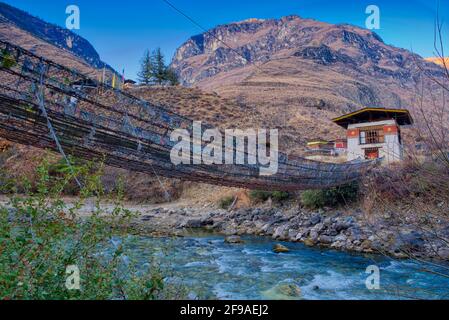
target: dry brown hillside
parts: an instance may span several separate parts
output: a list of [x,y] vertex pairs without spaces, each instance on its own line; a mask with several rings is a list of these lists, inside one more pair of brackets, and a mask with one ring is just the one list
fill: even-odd
[[409,108],[416,120],[421,117],[421,88],[425,89],[423,107],[428,117],[449,123],[447,113],[442,119],[434,113],[436,103],[440,103],[441,90],[430,78],[446,82],[444,69],[406,50],[388,45],[374,32],[349,25],[335,25],[290,15],[280,19],[260,20],[255,19],[218,26],[205,33],[190,38],[177,51],[172,63],[185,85],[196,86],[206,91],[215,92],[224,97],[233,98],[242,103],[255,105],[260,115],[266,122],[280,127],[284,150],[296,149],[308,139],[317,138],[333,139],[345,135],[330,120],[336,116],[365,107]]
[[[245,114],[257,115],[256,111],[237,103],[231,99],[223,99],[215,94],[203,94],[199,89],[189,89],[181,87],[171,88],[163,88],[137,87],[129,90],[133,94],[156,104],[161,104],[174,111],[204,122],[219,125],[225,122],[230,125],[242,125],[246,122],[239,116]],[[54,61],[59,64],[75,69],[95,79],[99,77],[103,71],[96,68],[67,48],[53,44],[30,32],[20,28],[2,15],[4,7],[0,7],[0,40],[6,41],[24,48],[38,55]],[[165,189],[169,192],[171,199],[178,199],[186,184],[176,180],[162,179],[163,188],[156,176],[130,172],[116,168],[106,167],[103,181],[108,189],[113,189],[119,177],[124,177],[125,189],[130,200],[153,202],[160,202],[165,201]],[[35,181],[35,169],[45,155],[45,151],[28,146],[14,144],[0,139],[0,184],[4,182],[5,174],[7,178],[15,178],[20,192],[21,182],[18,178],[25,177],[31,181]],[[53,161],[58,161],[60,156],[54,153],[48,154]],[[195,194],[195,190],[201,186],[189,189],[190,194]],[[202,194],[213,189],[214,188],[204,188]],[[46,24],[44,22],[37,20],[38,24]],[[72,191],[76,192],[75,185]],[[109,76],[112,72],[107,70]],[[226,191],[220,190],[219,194]]]
[[35,37],[31,34],[8,23],[0,23],[0,40],[6,41],[12,43],[30,51],[37,55],[49,58],[59,64],[76,69],[85,74],[97,79],[102,71],[95,69],[89,65],[80,58],[75,56],[70,52],[64,49],[56,47],[49,43]]
[[[193,119],[217,126],[218,128],[245,127],[251,122],[257,111],[246,106],[238,103],[231,99],[224,99],[215,94],[207,94],[198,89],[179,87],[134,87],[126,90],[131,94],[144,99],[154,104],[161,105],[171,110]],[[165,202],[165,191],[168,191],[171,200],[179,199],[184,191],[190,197],[199,198],[199,194],[205,195],[209,193],[208,199],[218,198],[227,193],[232,189],[215,187],[203,187],[197,184],[181,182],[177,180],[160,178],[163,186],[161,186],[157,176],[131,172],[125,170],[109,167],[105,167],[104,181],[106,188],[110,190],[116,186],[118,179],[122,176],[128,200],[151,202]],[[2,142],[0,146],[0,167],[7,172],[8,176],[16,178],[24,176],[31,181],[35,181],[35,169],[45,155],[45,151],[31,147]],[[51,152],[51,160],[58,161],[60,156]],[[77,191],[75,185],[73,190]]]

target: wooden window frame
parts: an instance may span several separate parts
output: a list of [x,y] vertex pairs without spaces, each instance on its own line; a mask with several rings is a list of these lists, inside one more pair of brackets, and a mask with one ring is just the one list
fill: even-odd
[[359,141],[360,145],[378,144],[385,143],[385,136],[384,129],[383,127],[379,127],[375,126],[377,127],[372,127],[360,128]]

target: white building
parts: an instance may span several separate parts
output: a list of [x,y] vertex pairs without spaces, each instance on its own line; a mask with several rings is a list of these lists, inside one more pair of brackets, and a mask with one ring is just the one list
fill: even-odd
[[403,147],[400,126],[413,124],[413,120],[408,110],[402,109],[366,108],[340,117],[332,121],[346,129],[347,133],[348,142],[347,146],[348,160],[383,158],[387,164],[403,160]]

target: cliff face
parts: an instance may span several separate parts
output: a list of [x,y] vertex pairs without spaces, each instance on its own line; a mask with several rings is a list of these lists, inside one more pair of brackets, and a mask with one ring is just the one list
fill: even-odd
[[345,67],[347,72],[354,71],[369,77],[388,77],[403,81],[413,80],[416,72],[416,61],[422,63],[426,69],[434,75],[441,75],[441,70],[406,50],[393,47],[385,44],[377,34],[367,30],[348,25],[333,25],[312,20],[302,19],[297,16],[290,16],[275,20],[262,20],[252,19],[242,22],[219,26],[206,33],[192,37],[178,49],[173,59],[172,66],[177,70],[184,84],[196,84],[215,75],[255,64],[261,65],[270,61],[281,58],[296,57],[298,63],[310,62],[331,67]]
[[[289,16],[276,20],[259,20],[255,19],[219,26],[206,33],[192,37],[177,50],[171,65],[179,75],[183,84],[213,91],[225,97],[236,98],[243,103],[256,105],[265,118],[262,124],[281,127],[284,138],[291,141],[317,137],[332,138],[342,134],[330,121],[333,117],[365,106],[407,108],[413,112],[418,104],[417,89],[425,77],[425,90],[437,90],[429,78],[444,79],[444,69],[406,50],[387,45],[379,36],[371,31],[348,25],[334,25],[293,16]],[[426,107],[432,110],[430,98]]]
[[[67,56],[71,55],[73,60],[77,60],[94,69],[101,69],[104,67],[112,71],[112,68],[103,62],[94,47],[85,39],[67,29],[46,22],[23,11],[6,4],[0,2],[0,39],[2,39],[30,49],[35,49],[39,54],[39,48],[45,46],[47,51],[52,50],[55,52],[47,52],[48,55],[55,59],[63,52]],[[43,49],[42,54],[46,53]]]

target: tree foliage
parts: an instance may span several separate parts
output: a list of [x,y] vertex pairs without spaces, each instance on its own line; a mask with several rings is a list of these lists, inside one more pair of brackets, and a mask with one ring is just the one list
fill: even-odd
[[141,84],[148,85],[179,85],[178,77],[174,70],[167,66],[165,62],[165,58],[160,48],[158,48],[151,52],[148,50],[144,53],[144,57],[142,58],[141,63],[140,71],[138,74],[138,79]]
[[[150,261],[144,270],[129,258],[127,250],[120,242],[129,235],[128,225],[135,214],[124,208],[122,204],[123,195],[122,187],[118,186],[113,198],[107,199],[100,181],[102,166],[97,169],[93,164],[74,166],[69,169],[62,166],[56,169],[60,174],[56,176],[51,176],[49,163],[45,158],[37,170],[38,178],[37,186],[24,194],[11,196],[8,203],[0,206],[0,300],[70,300],[74,299],[89,300],[107,300],[112,299],[129,300],[141,300],[177,298],[183,291],[165,283],[163,274],[155,261]],[[61,192],[76,175],[83,183],[79,199],[69,205],[61,199]],[[79,271],[80,287],[73,290],[66,286],[71,276],[67,267],[76,266]],[[105,212],[100,204],[106,199],[114,205],[111,211]]]
[[359,185],[356,181],[342,186],[327,189],[317,190],[312,190],[304,191],[301,195],[301,200],[303,205],[308,208],[315,209],[326,207],[335,207],[339,205],[344,205],[349,204],[359,199]]

